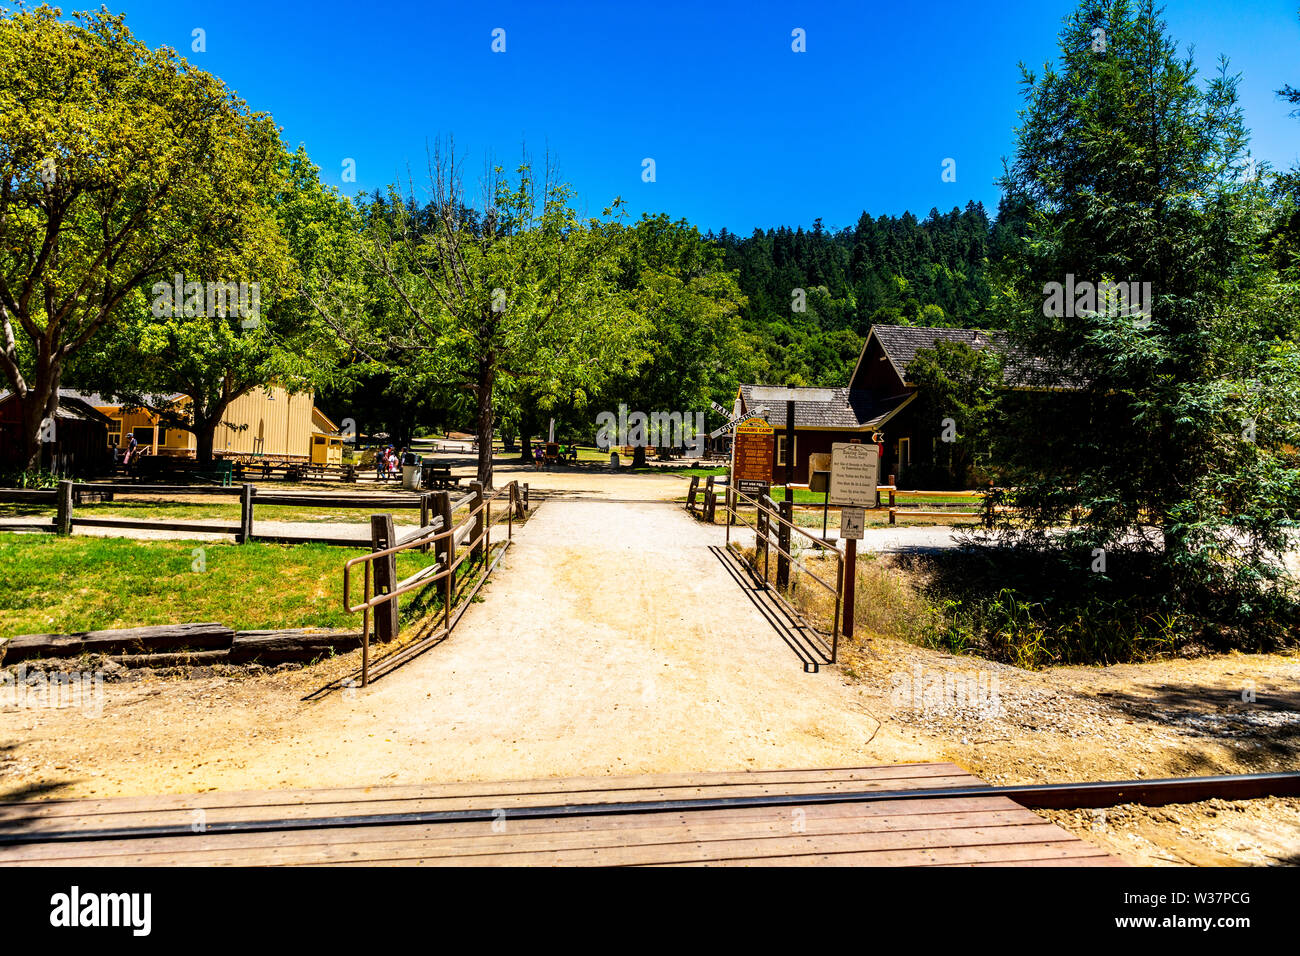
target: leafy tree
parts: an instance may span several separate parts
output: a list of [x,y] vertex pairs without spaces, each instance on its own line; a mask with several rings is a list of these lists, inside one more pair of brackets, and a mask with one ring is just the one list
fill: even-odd
[[59,387],[69,363],[99,333],[145,311],[145,289],[192,269],[235,275],[243,256],[274,243],[278,232],[274,215],[259,199],[281,156],[278,132],[268,116],[252,113],[218,79],[189,65],[169,49],[151,50],[131,35],[120,16],[104,12],[74,15],[73,22],[63,22],[57,9],[45,6],[0,15],[0,366],[22,409],[23,459],[29,469],[38,466],[41,423],[54,415]]
[[372,274],[385,282],[394,308],[381,313],[373,301],[358,301],[359,289],[319,276],[312,299],[330,327],[335,328],[354,349],[411,383],[448,383],[473,394],[479,448],[478,479],[488,485],[492,482],[492,441],[498,409],[525,394],[566,394],[593,388],[627,345],[633,323],[612,291],[618,254],[605,220],[580,218],[571,207],[572,189],[558,181],[548,164],[539,177],[526,156],[510,178],[499,165],[488,169],[476,207],[470,208],[454,149],[445,154],[437,146],[430,161],[431,202],[424,209],[393,191],[382,209],[366,217],[361,253]]
[[[1061,65],[1025,75],[1025,99],[1015,158],[1003,185],[1024,216],[1024,233],[1002,298],[1019,347],[1043,361],[1039,385],[1074,385],[1073,395],[1011,418],[1009,476],[1025,527],[1005,529],[1018,539],[1051,548],[1130,549],[1148,554],[1166,576],[1169,599],[1248,622],[1261,601],[1273,599],[1300,499],[1300,475],[1286,460],[1300,411],[1294,372],[1297,320],[1295,290],[1271,270],[1260,241],[1271,217],[1262,184],[1245,176],[1247,145],[1233,77],[1226,69],[1200,83],[1190,57],[1180,57],[1150,1],[1085,0],[1061,31]],[[1062,311],[1044,304],[1050,282],[1065,283],[1071,274],[1080,282],[1150,282],[1152,295],[1137,311],[1109,308],[1083,297]],[[1105,29],[1106,50],[1093,51],[1093,29]],[[1079,521],[1062,535],[1051,531],[1073,517]]]
[[915,463],[923,467],[928,463],[937,473],[941,468],[943,480],[955,487],[969,487],[975,470],[988,467],[998,420],[999,401],[1003,378],[1002,361],[995,351],[939,339],[932,349],[919,349],[907,369],[907,380],[917,385],[916,418],[926,430],[937,436],[933,450],[920,446],[913,452]]
[[[246,316],[217,300],[215,309],[193,307],[146,310],[122,320],[90,347],[70,373],[76,382],[117,397],[128,407],[148,409],[168,428],[191,431],[196,437],[197,457],[202,462],[212,461],[222,420],[231,403],[252,390],[275,383],[292,392],[337,382],[337,364],[344,358],[338,338],[312,321],[309,302],[299,291],[302,273],[333,266],[348,252],[348,232],[356,227],[350,205],[322,186],[316,169],[301,147],[295,155],[283,154],[275,175],[267,178],[260,200],[274,215],[279,229],[263,243],[244,249],[235,270],[247,288],[256,288],[256,315]],[[200,280],[208,288],[231,278],[217,274],[218,264],[195,263],[185,278]],[[167,282],[150,291],[171,294]],[[173,394],[183,395],[186,401],[171,401]]]

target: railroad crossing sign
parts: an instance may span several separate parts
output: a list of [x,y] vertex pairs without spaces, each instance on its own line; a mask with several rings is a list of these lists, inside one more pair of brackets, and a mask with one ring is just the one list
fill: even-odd
[[740,491],[746,494],[766,494],[770,486],[773,462],[775,429],[764,419],[758,416],[747,416],[736,425],[733,447],[732,477]]
[[[765,416],[769,410],[764,406],[749,412],[742,413],[732,418],[724,425],[710,433],[710,438],[716,438],[725,433],[733,431],[738,424],[752,418]],[[722,414],[730,416],[731,412],[714,403],[714,407]]]
[[831,469],[828,504],[858,508],[876,507],[879,460],[878,450],[874,444],[832,443]]

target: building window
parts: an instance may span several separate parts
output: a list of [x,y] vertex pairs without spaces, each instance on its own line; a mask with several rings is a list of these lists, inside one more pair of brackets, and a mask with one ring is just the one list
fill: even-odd
[[108,443],[110,447],[117,447],[120,441],[122,428],[122,419],[111,419],[108,429]]
[[[775,459],[775,464],[782,467],[786,465],[786,442],[787,436],[783,435],[778,435],[776,440]],[[797,459],[797,435],[796,433],[794,447],[796,461]]]
[[898,464],[903,465],[910,464],[910,438],[901,438],[898,443]]
[[138,445],[145,446],[152,446],[154,443],[155,428],[151,426],[141,426],[133,429],[132,432]]

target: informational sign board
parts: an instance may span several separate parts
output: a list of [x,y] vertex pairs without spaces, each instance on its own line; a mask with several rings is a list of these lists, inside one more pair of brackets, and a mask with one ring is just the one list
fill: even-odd
[[843,507],[841,511],[840,538],[846,540],[860,540],[864,539],[865,519],[865,509],[858,507]]
[[829,495],[829,504],[835,506],[865,508],[876,507],[879,464],[879,456],[876,446],[868,444],[842,443],[833,443]]
[[750,417],[736,425],[733,446],[732,479],[740,491],[750,495],[767,493],[771,481],[774,453],[774,428],[761,417]]

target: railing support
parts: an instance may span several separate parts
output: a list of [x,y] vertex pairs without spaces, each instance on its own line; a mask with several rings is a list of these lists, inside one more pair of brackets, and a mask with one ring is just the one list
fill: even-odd
[[484,528],[484,512],[482,508],[484,500],[484,485],[478,481],[471,481],[469,486],[474,496],[470,503],[470,509],[474,515],[471,533],[471,538],[475,543],[472,547],[471,560],[476,561],[483,559],[485,554],[483,544],[479,539],[483,534]]
[[786,487],[786,500],[779,503],[779,511],[782,521],[778,528],[778,546],[783,553],[778,553],[778,564],[776,585],[779,590],[786,590],[789,584],[790,560],[787,556],[790,551],[790,544],[791,538],[788,524],[792,522],[793,510],[792,489]]
[[[399,634],[399,600],[395,598],[375,607],[375,637],[382,642],[392,641]],[[396,536],[392,514],[377,514],[371,516],[372,551],[383,551],[396,546]],[[396,556],[391,554],[374,562],[374,596],[391,593],[398,580],[396,570]]]
[[247,483],[241,484],[240,499],[241,514],[240,519],[240,531],[237,537],[237,543],[247,543],[253,540],[253,498],[255,490],[254,485]]

